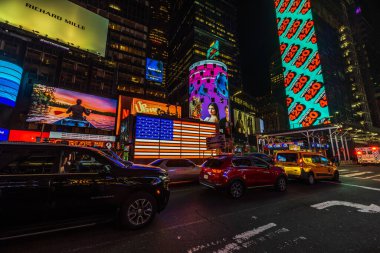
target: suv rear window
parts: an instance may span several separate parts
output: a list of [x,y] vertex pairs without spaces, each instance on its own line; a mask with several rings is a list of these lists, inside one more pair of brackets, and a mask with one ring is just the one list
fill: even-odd
[[277,161],[282,162],[297,162],[298,155],[296,154],[298,153],[278,153],[277,156]]
[[222,166],[223,162],[223,160],[219,159],[208,159],[204,164],[203,166],[205,167],[212,168],[218,168]]

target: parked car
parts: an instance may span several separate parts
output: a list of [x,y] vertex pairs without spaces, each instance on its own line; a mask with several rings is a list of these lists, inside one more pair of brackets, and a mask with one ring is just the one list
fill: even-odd
[[274,165],[274,161],[272,157],[266,154],[262,153],[247,153],[249,154],[245,154],[245,156],[254,157],[260,158],[261,159],[273,165]]
[[335,181],[339,181],[339,173],[338,168],[334,166],[332,162],[322,155],[318,153],[302,151],[278,151],[275,156],[275,165],[283,167],[289,178],[303,179],[307,181],[308,184],[314,184],[316,179],[330,179]]
[[28,234],[47,232],[59,229],[68,229],[96,223],[111,218],[116,218],[121,225],[131,229],[138,229],[150,223],[154,218],[156,213],[163,211],[169,201],[168,177],[167,173],[158,167],[146,166],[133,164],[126,166],[95,148],[88,148],[49,144],[22,144],[0,143],[0,239],[19,237]]
[[287,187],[287,177],[284,170],[280,167],[274,166],[256,157],[242,157],[229,155],[231,156],[219,156],[208,159],[202,166],[202,168],[199,179],[201,184],[208,187],[216,189],[225,189],[234,198],[240,198],[244,193],[246,189],[270,186],[281,192],[286,191]]
[[168,172],[169,176],[171,182],[194,181],[198,181],[200,171],[200,167],[193,163],[191,160],[187,159],[159,159],[150,163],[149,165],[153,166],[157,166],[163,169]]

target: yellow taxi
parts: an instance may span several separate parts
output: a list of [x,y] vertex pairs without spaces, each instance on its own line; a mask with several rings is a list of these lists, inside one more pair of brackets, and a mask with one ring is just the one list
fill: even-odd
[[322,155],[318,153],[305,151],[278,151],[275,155],[275,162],[276,166],[283,167],[285,171],[289,178],[303,179],[306,180],[309,185],[314,184],[315,180],[322,179],[330,179],[335,181],[339,181],[339,172],[337,167],[332,164],[327,158]]

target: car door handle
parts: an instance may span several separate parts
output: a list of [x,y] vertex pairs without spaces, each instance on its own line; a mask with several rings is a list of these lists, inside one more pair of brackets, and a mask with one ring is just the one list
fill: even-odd
[[271,172],[265,171],[262,173],[269,174]]

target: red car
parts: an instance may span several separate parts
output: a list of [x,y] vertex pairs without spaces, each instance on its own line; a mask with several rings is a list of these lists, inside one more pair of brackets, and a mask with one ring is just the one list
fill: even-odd
[[232,156],[219,156],[208,159],[202,166],[199,180],[202,185],[216,189],[225,189],[234,198],[240,198],[244,193],[246,189],[261,187],[274,186],[277,191],[284,192],[287,188],[287,177],[283,168],[274,166],[256,157],[238,157],[230,155]]

